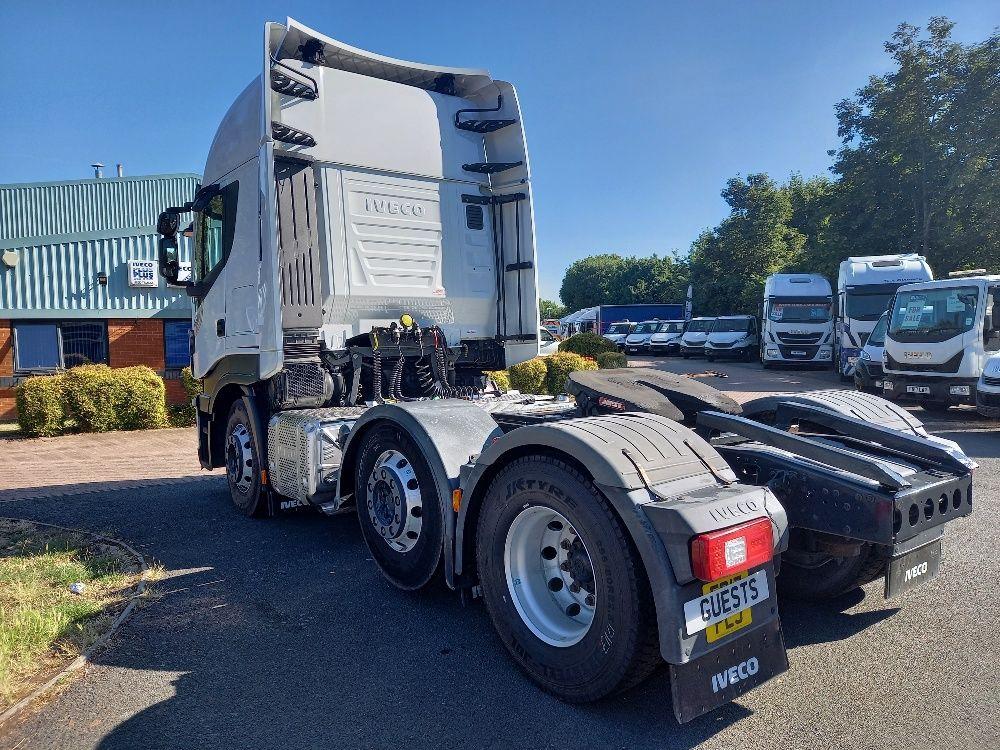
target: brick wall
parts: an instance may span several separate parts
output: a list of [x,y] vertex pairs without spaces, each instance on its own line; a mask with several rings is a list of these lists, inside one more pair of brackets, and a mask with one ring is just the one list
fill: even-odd
[[[1,320],[0,325],[0,378],[10,378],[13,374],[13,340],[12,327],[9,320]],[[7,421],[16,419],[16,412],[13,388],[6,387],[0,387],[0,420]]]
[[[109,319],[107,323],[109,351],[109,364],[113,367],[122,367],[134,365],[147,365],[163,376],[165,366],[164,335],[164,321],[157,319]],[[10,320],[0,320],[0,378],[10,378],[13,374],[13,343],[12,326]],[[0,421],[16,420],[14,389],[0,386]],[[180,381],[176,379],[166,379],[166,401],[171,404],[183,403],[187,399]]]

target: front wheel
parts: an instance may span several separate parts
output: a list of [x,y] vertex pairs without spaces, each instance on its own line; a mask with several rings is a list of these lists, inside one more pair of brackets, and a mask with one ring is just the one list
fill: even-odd
[[265,514],[267,504],[262,475],[263,461],[260,448],[254,437],[250,416],[243,401],[238,399],[232,406],[228,415],[225,443],[226,474],[232,502],[240,512],[249,517],[261,516]]
[[582,473],[558,459],[545,456],[528,456],[516,460],[502,470],[489,486],[480,516],[477,533],[477,559],[484,600],[495,629],[514,660],[540,687],[569,702],[590,702],[639,683],[660,664],[655,614],[649,583],[638,555],[608,502]]

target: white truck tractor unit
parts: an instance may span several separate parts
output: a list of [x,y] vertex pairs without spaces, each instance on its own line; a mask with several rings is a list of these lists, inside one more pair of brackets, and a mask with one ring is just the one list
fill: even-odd
[[966,404],[977,406],[977,388],[989,357],[1000,351],[1000,276],[962,276],[900,287],[893,301],[883,350],[883,396],[893,400],[917,402],[929,409],[945,409],[953,405]]
[[828,367],[833,361],[834,326],[832,311],[833,296],[829,281],[820,274],[775,274],[766,278],[762,311],[762,327],[760,355],[764,369],[780,364],[803,364]]
[[[202,389],[195,400],[199,458],[205,469],[224,468],[233,504],[245,515],[267,517],[281,512],[354,513],[372,558],[391,585],[418,590],[438,574],[467,601],[482,600],[503,645],[530,678],[565,701],[592,701],[636,684],[666,662],[675,715],[682,722],[713,710],[788,668],[775,595],[778,560],[786,591],[815,598],[835,596],[881,576],[891,597],[936,573],[944,524],[972,512],[971,463],[954,445],[931,441],[908,412],[867,394],[818,392],[740,404],[703,383],[645,368],[572,373],[567,389],[573,399],[500,393],[485,374],[529,359],[540,350],[531,175],[516,91],[486,72],[405,62],[351,47],[290,20],[265,26],[261,68],[224,117],[209,153],[202,186],[187,204],[166,209],[158,218],[160,273],[193,297],[193,369]],[[193,215],[194,279],[181,280],[176,235]],[[420,600],[390,596],[385,587],[370,593],[416,611]],[[915,565],[929,572],[917,580],[904,575]]]
[[895,292],[901,285],[931,280],[934,276],[925,258],[915,254],[851,257],[841,263],[838,278],[836,327],[834,342],[835,367],[843,379],[850,379],[861,350],[881,314],[886,311]]
[[977,411],[984,416],[995,420],[1000,418],[1000,351],[990,356],[985,366],[977,388]]

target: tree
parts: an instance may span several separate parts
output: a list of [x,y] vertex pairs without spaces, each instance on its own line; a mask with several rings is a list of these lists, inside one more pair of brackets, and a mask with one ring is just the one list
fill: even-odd
[[856,254],[914,251],[926,255],[938,273],[977,265],[1000,271],[1000,229],[996,220],[1000,191],[1000,173],[997,162],[1000,131],[1000,37],[995,33],[978,45],[964,46],[951,40],[952,21],[933,17],[926,27],[928,38],[920,38],[918,28],[902,23],[885,47],[896,65],[889,73],[873,77],[852,97],[835,106],[842,144],[832,169],[840,177],[830,230]]
[[674,253],[668,256],[626,257],[616,254],[603,254],[590,256],[574,262],[567,270],[560,291],[560,297],[567,308],[572,311],[592,306],[610,304],[632,304],[674,302],[682,302],[688,281],[687,261]]
[[568,312],[565,306],[553,301],[544,299],[539,299],[539,312],[541,320],[552,319],[556,319],[564,317]]
[[806,238],[803,233],[791,226],[792,206],[788,190],[780,187],[766,174],[750,174],[746,178],[734,177],[728,181],[722,195],[730,207],[730,215],[717,228],[703,232],[693,243],[690,255],[690,274],[694,289],[694,306],[697,314],[755,314],[762,296],[764,281],[769,275],[790,267],[799,261]]

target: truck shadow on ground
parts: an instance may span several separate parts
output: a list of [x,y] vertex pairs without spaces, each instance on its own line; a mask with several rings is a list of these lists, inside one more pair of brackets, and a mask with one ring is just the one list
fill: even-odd
[[[364,747],[511,747],[576,746],[572,738],[586,738],[585,746],[693,747],[752,713],[736,702],[681,727],[674,721],[665,669],[637,689],[591,706],[569,706],[540,691],[510,662],[481,605],[466,607],[440,582],[414,595],[395,590],[380,576],[361,539],[354,514],[325,519],[306,511],[263,521],[245,519],[230,508],[224,481],[6,503],[5,513],[66,525],[113,531],[162,563],[169,576],[155,586],[156,599],[140,610],[84,677],[22,727],[30,747]],[[853,615],[782,603],[786,634],[791,646],[849,637],[893,614],[889,611]]]

